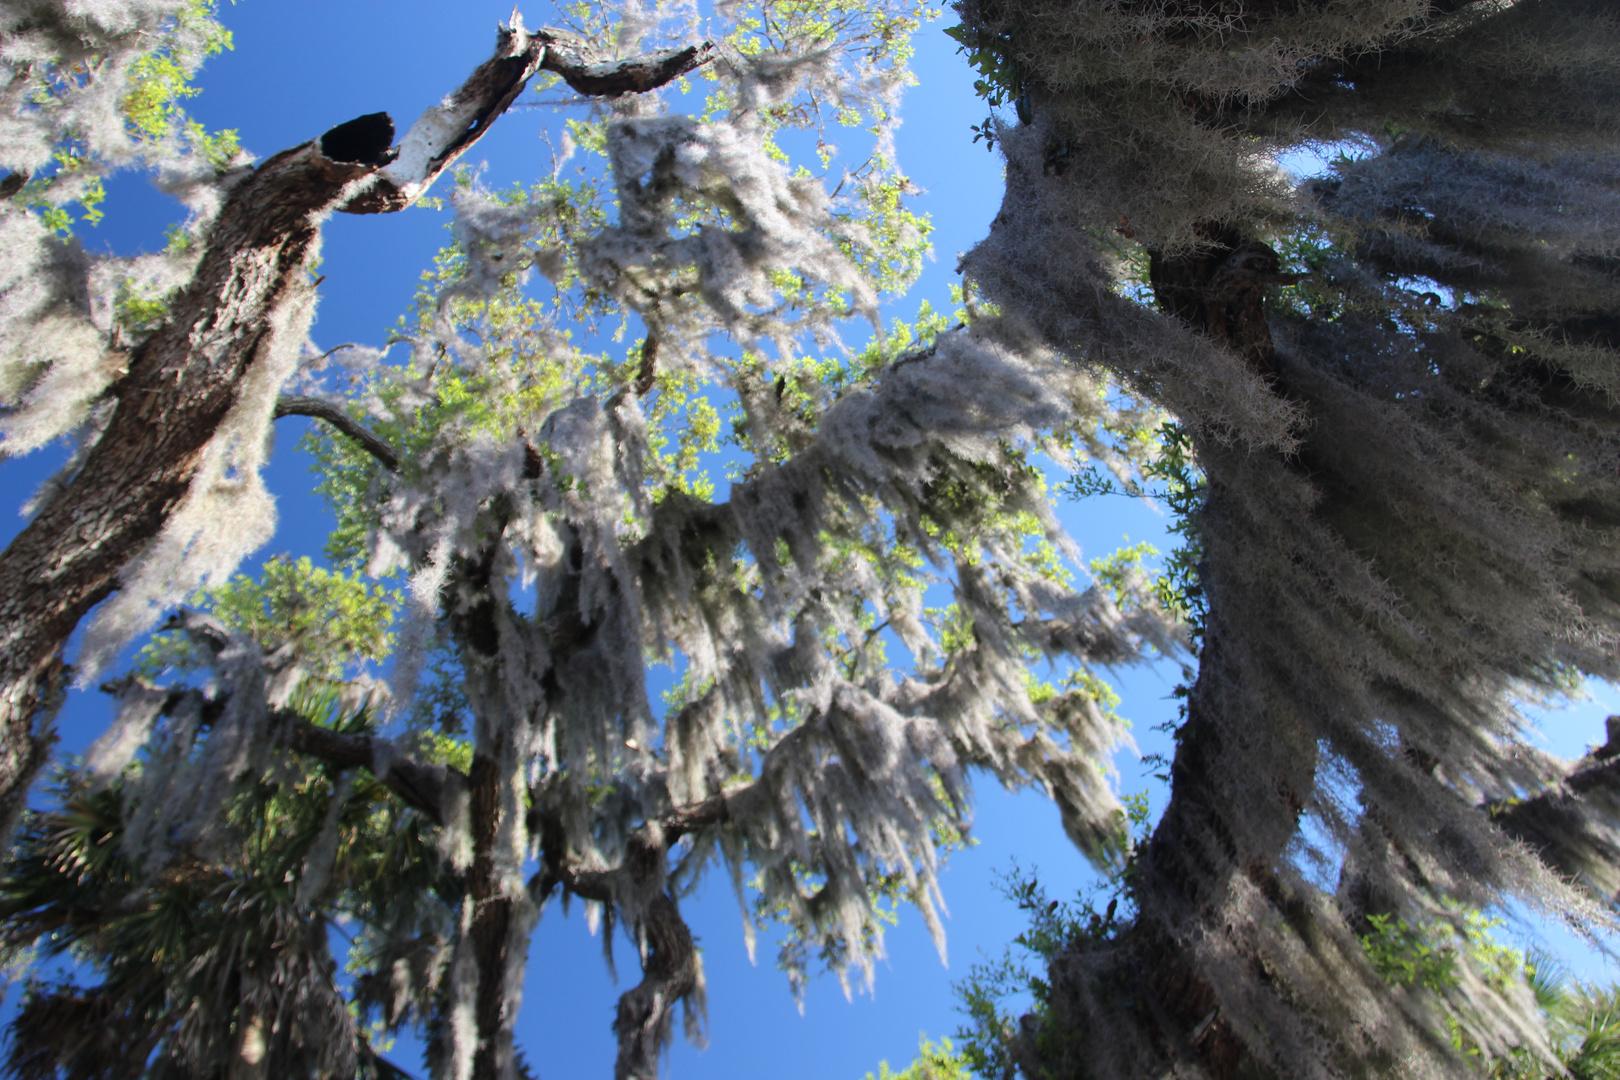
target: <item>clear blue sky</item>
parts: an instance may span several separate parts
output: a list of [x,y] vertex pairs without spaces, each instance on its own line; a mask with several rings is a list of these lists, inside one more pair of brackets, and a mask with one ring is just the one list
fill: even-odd
[[[738,908],[722,875],[682,908],[703,946],[708,985],[710,1046],[702,1051],[678,1040],[667,1072],[671,1078],[741,1079],[766,1072],[780,1080],[858,1080],[885,1058],[897,1068],[912,1058],[920,1031],[946,1035],[958,1025],[951,987],[982,954],[997,954],[1022,927],[1018,914],[997,894],[993,878],[1013,860],[1038,867],[1053,896],[1071,893],[1093,879],[1059,828],[1057,811],[1037,794],[1007,795],[990,783],[979,784],[974,849],[954,856],[942,881],[948,906],[949,966],[943,968],[919,918],[907,911],[888,936],[888,963],[879,970],[875,994],[846,1001],[835,979],[813,983],[800,1016],[765,939],[754,967],[744,953]],[[417,0],[240,1],[222,14],[235,36],[235,50],[209,62],[190,110],[210,128],[236,128],[245,146],[262,157],[316,136],[328,127],[363,113],[386,109],[401,129],[455,85],[490,52],[496,24],[510,14],[509,0],[474,0],[450,6]],[[895,314],[911,315],[922,297],[944,306],[957,256],[985,234],[1001,197],[1000,163],[968,131],[986,112],[971,90],[973,77],[941,29],[953,21],[947,14],[921,32],[915,66],[921,84],[907,99],[899,142],[901,165],[925,192],[916,205],[932,215],[937,258]],[[613,1045],[610,1023],[618,991],[638,978],[633,949],[621,941],[616,951],[624,983],[614,986],[577,907],[569,918],[553,905],[536,931],[519,1037],[536,1072],[546,1079],[611,1076]],[[443,213],[416,208],[396,215],[335,217],[326,228],[323,293],[313,337],[324,348],[348,341],[378,343],[408,304],[420,274],[445,239]],[[330,519],[309,493],[308,460],[295,449],[303,420],[283,420],[269,479],[279,505],[282,527],[266,552],[318,555]],[[111,184],[104,223],[83,235],[91,248],[125,253],[158,247],[179,209],[140,178],[130,175]],[[558,129],[568,110],[540,106],[513,109],[471,155],[486,162],[490,185],[531,180],[549,169],[542,131]],[[1089,556],[1104,554],[1126,539],[1163,542],[1163,518],[1146,506],[1116,499],[1064,508],[1066,522]],[[1166,750],[1166,738],[1150,729],[1173,715],[1174,666],[1120,673],[1119,687],[1142,750]],[[106,706],[95,694],[74,694],[62,720],[65,749],[85,747],[106,720]],[[0,483],[15,507],[64,456],[54,448],[0,468]],[[1555,723],[1554,748],[1567,754],[1601,738],[1602,701]],[[1120,756],[1121,789],[1161,795],[1127,751]],[[551,8],[532,4],[523,10],[529,25],[544,25]],[[0,541],[9,540],[22,521],[0,518]],[[420,1072],[404,1045],[398,1063]]]

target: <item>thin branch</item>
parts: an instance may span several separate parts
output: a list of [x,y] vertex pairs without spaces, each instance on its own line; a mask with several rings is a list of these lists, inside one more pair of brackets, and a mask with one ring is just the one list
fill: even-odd
[[641,352],[641,362],[633,386],[634,390],[638,397],[644,396],[654,387],[656,380],[656,361],[660,340],[655,330],[649,327]]
[[344,350],[358,347],[356,342],[345,342],[325,350],[318,359],[318,361],[325,361],[338,352]]
[[1560,782],[1526,798],[1488,803],[1480,807],[1502,831],[1531,847],[1546,865],[1613,903],[1620,894],[1620,834],[1615,830],[1620,821],[1620,757],[1615,757],[1614,725],[1611,718],[1610,742],[1574,764],[1572,771]]
[[286,395],[278,399],[273,416],[278,419],[287,416],[304,416],[318,419],[328,424],[356,443],[391,472],[398,472],[400,464],[399,456],[393,448],[337,406],[320,398],[306,396]]

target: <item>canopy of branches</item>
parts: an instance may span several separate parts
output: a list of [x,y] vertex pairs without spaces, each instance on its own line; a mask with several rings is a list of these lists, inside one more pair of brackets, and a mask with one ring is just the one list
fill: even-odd
[[[712,870],[730,880],[749,936],[769,929],[795,987],[819,966],[870,982],[888,909],[911,902],[939,940],[939,858],[964,837],[973,774],[1045,791],[1114,894],[1103,915],[1035,904],[1036,1011],[1015,1025],[983,980],[969,990],[971,1066],[1038,1077],[1462,1075],[1578,1062],[1611,999],[1541,988],[1481,931],[1482,912],[1517,899],[1601,933],[1620,884],[1618,746],[1572,764],[1537,749],[1519,703],[1620,674],[1616,122],[1620,20],[1595,0],[960,0],[955,28],[993,113],[978,130],[1006,157],[1006,198],[989,236],[965,258],[956,312],[886,322],[882,307],[916,279],[929,242],[892,139],[924,0],[576,4],[542,30],[512,15],[488,60],[401,134],[386,114],[366,114],[259,162],[184,115],[192,72],[229,42],[208,0],[0,4],[6,77],[0,143],[0,456],[68,439],[74,456],[29,505],[30,523],[0,557],[0,806],[18,837],[0,898],[6,945],[79,961],[71,977],[33,983],[13,1025],[8,1069],[22,1077],[396,1075],[378,1036],[421,1034],[433,1076],[503,1080],[528,1074],[514,1031],[531,931],[549,904],[575,896],[637,944],[642,978],[617,1003],[617,1078],[655,1077],[678,1010],[700,1036],[705,973],[679,903]],[[399,211],[440,183],[454,234],[392,335],[326,354],[309,346],[322,225],[331,214]],[[1124,731],[1100,672],[1166,656],[1189,664],[1167,810],[1156,823],[1120,804],[1106,771]],[[325,562],[271,560],[256,579],[231,575],[276,527],[260,474],[276,417],[315,417],[321,492],[337,517]],[[1158,494],[1186,544],[1155,578],[1129,553],[1084,568],[1052,509],[1062,472],[1069,491]],[[533,86],[578,95],[566,150],[584,165],[496,191],[454,165]],[[92,256],[72,235],[114,169],[145,168],[191,212],[161,254]],[[84,755],[55,771],[52,809],[21,812],[50,752],[50,716],[70,680],[116,696],[117,720]],[[1306,147],[1333,158],[1327,172],[1299,186],[1277,163]],[[959,1072],[962,1061],[929,1047],[919,1075]],[[326,928],[341,918],[353,938],[340,971]]]

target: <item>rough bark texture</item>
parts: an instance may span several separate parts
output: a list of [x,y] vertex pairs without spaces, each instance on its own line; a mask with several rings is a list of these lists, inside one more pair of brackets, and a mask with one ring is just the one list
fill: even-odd
[[112,388],[118,404],[110,425],[67,490],[48,504],[0,556],[0,818],[13,819],[43,758],[45,733],[36,720],[65,680],[60,651],[81,617],[115,588],[119,571],[158,531],[185,495],[203,450],[235,401],[239,386],[267,337],[270,313],[311,288],[304,269],[318,236],[318,220],[344,186],[368,173],[368,166],[328,159],[313,142],[271,157],[233,190],[213,229],[195,279],[173,302],[174,315],[133,354],[128,371]]
[[[619,998],[614,1024],[619,1046],[614,1080],[657,1080],[659,1054],[672,1021],[674,1008],[697,988],[698,975],[697,960],[693,938],[669,892],[661,887],[652,895],[640,924],[643,980]],[[668,845],[662,829],[654,825],[641,831],[633,841],[625,864],[632,874],[661,885]]]
[[423,813],[436,823],[442,824],[444,819],[444,801],[447,785],[466,784],[467,778],[454,769],[443,765],[422,764],[395,750],[393,746],[369,735],[340,733],[313,723],[296,713],[282,712],[275,715],[287,747],[324,761],[340,769],[364,768],[370,771],[407,805]]
[[470,781],[470,819],[472,823],[474,858],[466,886],[473,905],[472,923],[466,933],[478,970],[475,1012],[478,1036],[472,1075],[475,1080],[497,1080],[508,1073],[503,1067],[512,1055],[512,1030],[516,1016],[508,1015],[506,981],[515,900],[503,893],[493,853],[500,824],[501,779],[496,759],[482,753],[473,759]]
[[[1523,743],[1518,688],[1557,689],[1552,671],[1611,671],[1614,436],[1612,343],[1612,189],[1580,186],[1576,162],[1613,174],[1616,67],[1610,4],[1357,1],[1355,17],[1311,3],[1068,4],[1062,0],[958,0],[970,45],[995,59],[986,83],[1027,100],[996,136],[1008,154],[1007,197],[990,237],[963,262],[987,297],[1076,361],[1103,365],[1175,416],[1207,484],[1198,514],[1199,584],[1209,604],[1199,668],[1178,738],[1166,814],[1130,869],[1134,918],[1081,932],[1050,967],[1048,1008],[1030,1016],[1012,1049],[1030,1077],[1461,1075],[1479,1057],[1540,1044],[1540,1015],[1516,986],[1467,988],[1450,999],[1392,992],[1361,935],[1370,914],[1443,925],[1450,904],[1478,907],[1515,895],[1580,912],[1568,881],[1614,896],[1620,889],[1620,775],[1600,752],[1568,774]],[[1149,281],[1164,321],[1112,303],[1102,238],[1118,219],[1118,232],[1150,247]],[[1300,191],[1253,156],[1359,136],[1371,155]],[[1265,287],[1289,280],[1258,236],[1273,237],[1311,271],[1308,284],[1267,313]],[[1336,892],[1311,877],[1319,826],[1342,845],[1345,874]],[[1173,341],[1189,326],[1221,349],[1198,352]],[[1575,478],[1556,461],[1595,462]]]
[[111,392],[117,404],[110,425],[67,488],[41,511],[0,557],[0,836],[8,832],[51,745],[48,722],[68,678],[61,652],[79,620],[117,587],[120,571],[158,534],[188,490],[204,449],[237,399],[246,374],[266,343],[273,313],[309,297],[306,265],[319,237],[319,223],[329,211],[386,212],[408,206],[503,113],[540,67],[558,72],[581,93],[615,95],[653,89],[708,61],[713,54],[708,44],[612,63],[586,64],[584,48],[559,34],[525,31],[517,20],[500,32],[494,56],[476,69],[466,83],[412,127],[397,149],[390,146],[395,128],[386,114],[369,114],[334,128],[320,139],[276,154],[236,184],[212,228],[195,278],[171,303],[171,318],[140,346]]
[[[496,1080],[511,1075],[512,1030],[516,1015],[510,1015],[506,979],[510,950],[524,943],[513,940],[515,898],[505,892],[505,876],[497,860],[496,846],[504,819],[502,761],[508,755],[504,737],[485,738],[489,732],[505,733],[507,727],[480,715],[475,720],[474,754],[469,775],[469,817],[473,857],[464,882],[472,906],[471,921],[464,933],[477,970],[475,1017],[477,1040],[472,1069],[473,1080]],[[459,563],[454,578],[464,596],[475,598],[449,619],[452,637],[459,643],[469,696],[475,712],[503,700],[494,684],[501,674],[499,617],[490,581],[497,550],[490,547],[479,561]]]

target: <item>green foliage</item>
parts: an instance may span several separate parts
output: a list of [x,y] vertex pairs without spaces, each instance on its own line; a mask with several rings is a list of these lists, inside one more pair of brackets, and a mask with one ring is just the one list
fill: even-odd
[[[993,109],[1013,103],[1020,121],[1028,122],[1030,118],[1027,96],[1027,71],[1009,52],[1007,41],[978,29],[959,24],[946,29],[945,33],[959,43],[959,53],[965,53],[969,64],[980,76],[974,83],[975,92]],[[987,149],[993,151],[995,142],[994,117],[990,116],[980,125],[973,125],[974,142],[985,141]]]
[[[398,595],[367,583],[356,574],[316,567],[309,558],[278,557],[267,560],[258,580],[242,574],[197,598],[198,606],[212,613],[227,629],[250,636],[266,653],[289,648],[305,659],[315,673],[335,678],[355,664],[382,661],[390,654],[393,639],[391,631]],[[154,677],[166,669],[194,670],[204,664],[194,645],[179,630],[157,634],[138,656],[137,670]]]
[[1146,560],[1159,555],[1158,548],[1146,541],[1117,549],[1108,555],[1090,561],[1089,566],[1093,579],[1101,586],[1113,594],[1116,603],[1125,604],[1131,594],[1130,586],[1134,579],[1144,574],[1143,565]]
[[[1069,901],[1052,900],[1034,875],[1015,864],[1000,880],[1001,893],[1029,917],[1028,928],[1017,936],[1000,958],[976,964],[955,988],[966,1023],[955,1035],[960,1042],[960,1058],[974,1074],[993,1080],[1012,1080],[1018,1069],[1011,1052],[1018,1023],[1013,1009],[1025,1005],[1039,1018],[1044,1017],[1051,1004],[1051,988],[1043,976],[1058,955],[1112,939],[1130,922],[1130,899],[1124,888],[1129,869],[1121,869],[1092,894]],[[1148,819],[1146,796],[1126,799],[1128,819],[1139,835],[1145,835]],[[1074,1037],[1051,1024],[1040,1024],[1040,1040]],[[1105,895],[1109,899],[1099,911],[1098,904]]]
[[[362,1078],[404,1075],[378,1056],[365,1035],[350,1025],[328,946],[328,921],[368,915],[381,897],[405,885],[396,874],[401,844],[423,850],[413,815],[401,811],[382,786],[368,779],[342,788],[321,767],[300,774],[288,769],[281,784],[248,783],[239,788],[224,819],[230,840],[201,850],[183,850],[155,869],[136,863],[125,853],[123,808],[118,786],[94,793],[65,780],[56,792],[57,809],[29,814],[0,887],[0,933],[9,952],[35,948],[39,959],[70,958],[80,967],[75,976],[29,977],[10,1029],[9,1070],[19,1077],[82,1078],[129,1075],[129,1061],[151,1062],[149,1075],[208,1075],[227,1064],[247,1028],[261,1028],[284,1075],[311,1075],[337,1039],[351,1038]],[[339,827],[337,855],[322,884],[310,889],[313,853],[330,819]],[[363,715],[338,719],[343,729],[364,728]],[[279,1014],[303,1018],[292,1029],[272,1019]],[[332,799],[344,799],[332,818]]]
[[[30,178],[15,198],[39,215],[46,226],[64,240],[72,236],[75,220],[81,220],[93,226],[105,216],[100,208],[105,199],[105,188],[100,176],[90,175],[92,162],[82,148],[68,144],[53,151],[53,167]],[[65,188],[73,193],[66,205],[59,202],[59,190]],[[82,213],[82,218],[76,218],[68,207],[76,203]],[[87,173],[85,177],[76,176],[82,172]]]
[[[1162,571],[1153,579],[1153,589],[1161,605],[1187,626],[1195,653],[1202,639],[1207,607],[1198,569],[1203,553],[1197,518],[1205,494],[1205,480],[1194,455],[1190,434],[1182,425],[1166,419],[1152,432],[1133,431],[1121,433],[1126,440],[1154,448],[1141,467],[1145,482],[1122,480],[1091,465],[1060,485],[1059,490],[1076,500],[1102,495],[1122,495],[1133,498],[1151,498],[1165,506],[1172,518],[1166,530],[1179,541],[1165,560]],[[1141,544],[1109,557],[1124,559],[1123,563],[1104,562],[1093,565],[1093,573],[1105,573],[1111,586],[1117,587],[1127,569],[1139,568],[1144,559],[1160,554],[1149,544]]]
[[[1576,1080],[1620,1080],[1620,986],[1560,985],[1552,987],[1543,1008],[1547,1014],[1555,1052],[1568,1075]],[[1502,1076],[1527,1080],[1546,1076],[1544,1063],[1515,1060],[1502,1069]]]
[[1417,926],[1383,913],[1369,917],[1370,930],[1360,940],[1375,969],[1388,985],[1418,990],[1436,996],[1453,1046],[1475,1060],[1492,1080],[1538,1080],[1548,1074],[1548,1060],[1530,1047],[1521,1047],[1493,1060],[1486,1057],[1468,1035],[1470,1015],[1451,992],[1460,987],[1465,967],[1497,992],[1507,992],[1527,982],[1535,995],[1554,1055],[1572,1077],[1620,1077],[1620,1013],[1615,1010],[1620,989],[1568,984],[1552,961],[1528,959],[1525,953],[1499,942],[1491,931],[1502,923],[1477,911],[1462,911],[1455,917]]
[[1490,931],[1502,923],[1475,911],[1467,911],[1454,922],[1441,920],[1418,928],[1389,914],[1374,914],[1367,919],[1371,929],[1360,940],[1379,975],[1392,986],[1422,987],[1438,993],[1451,989],[1459,984],[1459,964],[1466,963],[1500,985],[1522,977],[1527,967],[1524,954],[1498,943]]
[[950,1038],[944,1038],[937,1044],[920,1035],[918,1055],[909,1066],[898,1072],[891,1070],[887,1061],[881,1061],[879,1071],[876,1075],[868,1072],[866,1080],[970,1080],[971,1072],[967,1060],[963,1054],[955,1049]]
[[165,298],[151,295],[142,290],[134,280],[127,278],[119,284],[114,297],[114,316],[118,324],[126,330],[135,335],[145,334],[156,328],[168,315],[169,307]]
[[[208,137],[201,126],[187,120],[179,102],[201,93],[190,81],[191,75],[202,60],[233,48],[232,34],[217,22],[214,0],[191,0],[176,17],[188,29],[200,31],[201,55],[195,55],[170,44],[139,57],[129,69],[130,89],[119,106],[132,133],[144,140],[157,142],[184,132],[208,159],[222,165],[238,148],[234,130]],[[228,146],[233,150],[221,160],[220,155]]]
[[862,206],[862,213],[836,215],[841,219],[862,225],[864,244],[858,245],[845,241],[841,245],[847,256],[869,276],[879,292],[897,296],[904,293],[921,273],[924,258],[933,250],[929,239],[933,228],[929,216],[907,209],[904,196],[915,194],[917,190],[908,178],[891,170],[886,160],[875,156],[855,179]]
[[[353,1055],[358,1077],[397,1080],[407,1075],[378,1055],[395,1030],[424,1020],[425,1000],[384,1008],[376,988],[393,979],[391,941],[430,933],[460,901],[460,887],[431,842],[435,829],[363,769],[345,777],[328,765],[294,757],[282,761],[270,777],[240,777],[206,840],[154,855],[127,851],[124,780],[98,791],[69,776],[58,783],[54,809],[30,813],[0,885],[0,949],[28,971],[54,958],[70,958],[80,967],[73,977],[27,976],[22,1003],[12,1023],[10,1069],[19,1077],[82,1080],[127,1075],[127,1061],[152,1062],[150,1076],[214,1075],[226,1067],[248,1031],[265,1040],[275,1076],[328,1075],[332,1053]],[[319,677],[303,682],[285,706],[312,723],[349,735],[376,734],[376,718],[369,708],[346,707],[335,677],[357,662],[382,660],[391,646],[394,597],[349,575],[316,568],[307,560],[272,559],[258,580],[240,576],[202,598],[219,622],[270,652],[279,650]],[[138,661],[138,671],[194,670],[204,663],[196,649],[171,632],[157,636]],[[433,731],[416,736],[419,757],[467,770],[470,745]],[[328,946],[335,925],[350,938],[345,981]],[[387,1015],[366,1031],[360,1021],[380,1008]]]
[[1381,914],[1368,917],[1372,930],[1361,938],[1362,944],[1375,968],[1388,984],[1396,986],[1421,986],[1432,991],[1444,991],[1457,986],[1457,946],[1448,935],[1439,935],[1431,928],[1418,929],[1391,915]]
[[[161,35],[158,46],[135,57],[127,69],[128,89],[117,106],[127,132],[150,158],[170,148],[200,156],[222,172],[242,153],[236,130],[211,133],[186,115],[181,103],[201,92],[190,80],[204,59],[232,48],[232,35],[217,21],[215,0],[190,0],[173,18],[177,34]],[[54,164],[30,177],[17,198],[40,216],[46,225],[64,239],[71,236],[78,220],[93,226],[101,220],[105,191],[102,179],[105,164],[90,147],[82,132],[71,132],[53,152]],[[36,103],[44,105],[52,98],[77,89],[91,73],[81,68],[48,67],[31,73],[37,81]],[[135,311],[137,324],[151,316],[150,310]]]

